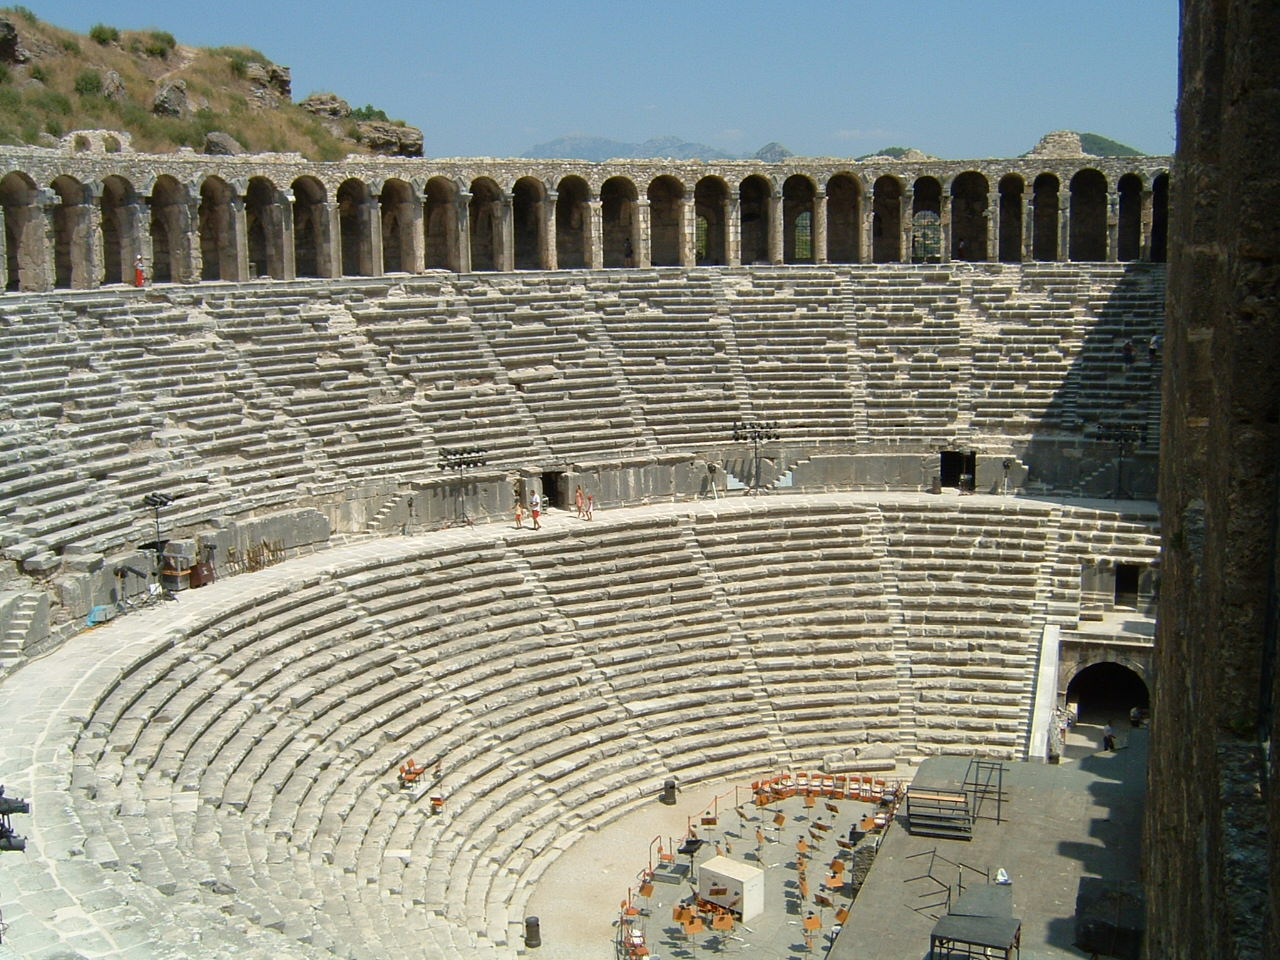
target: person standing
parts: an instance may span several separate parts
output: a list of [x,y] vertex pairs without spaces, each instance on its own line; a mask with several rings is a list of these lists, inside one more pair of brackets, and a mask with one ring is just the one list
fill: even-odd
[[522,528],[523,526],[524,507],[520,500],[516,500],[514,509],[515,528]]
[[532,521],[532,528],[536,530],[540,529],[541,499],[540,494],[535,490],[530,494],[529,501],[530,513]]
[[1103,750],[1111,752],[1114,752],[1116,748],[1116,739],[1113,727],[1109,721],[1103,726]]
[[142,255],[138,254],[135,258],[134,263],[134,283],[135,287],[143,287],[145,282],[144,263]]
[[578,519],[585,519],[585,507],[584,494],[581,486],[577,485],[575,492],[575,503]]

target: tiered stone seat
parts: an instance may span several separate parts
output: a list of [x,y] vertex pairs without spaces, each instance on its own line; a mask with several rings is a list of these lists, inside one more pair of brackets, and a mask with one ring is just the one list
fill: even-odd
[[547,282],[533,289],[514,282],[511,287],[458,284],[469,295],[468,306],[485,330],[497,358],[532,416],[552,455],[563,457],[616,456],[619,452],[647,445],[647,438],[633,405],[627,403],[620,388],[620,376],[607,360],[610,348],[592,328],[590,312],[584,312],[582,280],[571,275],[548,277]]
[[923,753],[939,752],[958,747],[1008,755],[1024,746],[1038,639],[1038,579],[1047,546],[1044,526],[1048,508],[1018,504],[981,507],[940,505],[893,504],[881,506],[888,551],[907,637],[900,654],[914,701],[916,744]]
[[884,600],[883,549],[867,531],[880,520],[868,507],[834,513],[829,510],[779,505],[765,515],[731,514],[698,517],[695,536],[740,625],[794,763],[819,762],[836,744],[895,743],[899,734],[891,613]]
[[967,389],[968,344],[966,331],[960,317],[959,289],[946,272],[927,272],[901,267],[882,266],[868,273],[856,275],[852,288],[852,317],[858,361],[864,380],[868,440],[945,442],[954,436],[963,394]]
[[797,277],[792,270],[759,268],[736,276],[726,277],[727,304],[755,416],[779,423],[779,432],[788,442],[849,443],[857,438],[851,382],[857,377],[848,357],[849,322],[842,312],[841,282],[833,272],[812,269]]

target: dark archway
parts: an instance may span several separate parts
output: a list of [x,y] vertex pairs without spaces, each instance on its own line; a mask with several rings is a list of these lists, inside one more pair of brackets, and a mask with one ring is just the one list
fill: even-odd
[[649,201],[651,246],[650,262],[654,266],[681,266],[682,205],[685,192],[683,184],[673,177],[665,175],[656,178],[650,183],[647,193]]
[[514,257],[514,268],[520,270],[534,270],[542,268],[542,239],[545,221],[543,213],[546,192],[542,182],[532,177],[522,177],[516,181],[512,189]]
[[472,183],[470,191],[472,195],[469,208],[471,251],[471,271],[493,271],[498,269],[501,261],[501,190],[495,182],[487,178],[479,178]]
[[434,177],[427,181],[424,201],[425,267],[429,269],[444,269],[460,271],[460,245],[458,241],[458,190],[456,184],[442,177]]
[[415,272],[415,235],[419,227],[413,186],[401,179],[389,179],[383,186],[379,195],[382,249],[382,273]]
[[1023,252],[1023,228],[1024,180],[1015,174],[1008,174],[999,181],[1000,204],[999,219],[998,259],[1002,262],[1021,263]]
[[284,253],[283,208],[278,198],[278,192],[272,182],[262,177],[253,177],[249,182],[245,198],[245,214],[250,278],[270,276],[276,279],[283,279],[285,275]]
[[6,290],[34,290],[40,287],[40,271],[37,258],[43,257],[38,240],[43,231],[34,206],[37,190],[33,181],[24,173],[12,172],[0,180],[0,203],[3,207],[6,248]]
[[613,268],[636,265],[636,203],[639,194],[633,182],[623,177],[614,177],[605,181],[600,190],[601,203],[603,267]]
[[813,230],[814,206],[816,191],[814,184],[808,177],[797,174],[787,178],[783,185],[783,260],[787,263],[815,263],[815,256]]
[[1069,259],[1073,261],[1105,261],[1107,246],[1107,183],[1102,173],[1094,169],[1085,169],[1077,172],[1070,180]]
[[234,193],[231,187],[219,177],[211,176],[203,181],[200,192],[201,199],[198,210],[198,228],[202,261],[201,279],[206,281],[227,280],[237,280],[237,253],[234,235],[232,204]]
[[695,230],[696,265],[724,265],[727,261],[727,233],[726,229],[728,185],[718,177],[705,177],[697,182],[694,193],[697,222]]
[[935,263],[941,260],[943,240],[941,225],[941,183],[934,177],[921,177],[914,183],[912,208],[911,262],[916,263]]
[[339,186],[337,193],[341,255],[341,271],[343,276],[367,276],[373,274],[372,239],[370,228],[370,211],[372,200],[367,184],[357,179],[348,179]]
[[175,178],[162,174],[151,189],[149,229],[152,249],[152,283],[187,282],[191,268],[186,240],[188,223],[187,191]]
[[128,278],[136,247],[135,219],[140,213],[138,199],[131,183],[118,175],[104,177],[100,202],[100,211],[103,254],[101,284],[121,284]]
[[1067,702],[1079,704],[1078,720],[1083,723],[1102,724],[1109,722],[1118,727],[1122,722],[1127,724],[1130,710],[1136,706],[1145,711],[1150,707],[1150,694],[1146,683],[1140,675],[1132,669],[1117,662],[1105,661],[1082,668],[1069,682],[1066,695]]
[[296,277],[323,277],[329,275],[329,227],[324,186],[313,177],[300,177],[291,184],[294,199],[293,206],[293,236]]
[[1059,202],[1059,180],[1055,175],[1046,173],[1037,176],[1033,184],[1033,227],[1032,258],[1038,261],[1053,261],[1058,259]]
[[952,204],[951,258],[964,261],[985,261],[988,256],[988,203],[989,185],[986,177],[976,171],[966,171],[955,178],[951,185]]
[[54,288],[81,288],[89,286],[87,266],[89,259],[89,206],[84,185],[73,177],[63,175],[55,178],[50,185],[61,201],[52,211],[53,240]]
[[861,258],[862,188],[857,178],[849,174],[836,174],[827,183],[827,258],[830,263],[858,263]]
[[739,188],[740,212],[741,262],[745,264],[766,263],[770,261],[769,250],[770,218],[769,211],[770,185],[764,177],[753,175],[742,181]]
[[587,265],[590,190],[586,181],[576,176],[568,176],[561,180],[557,188],[556,215],[556,242],[557,264],[560,269],[580,269]]
[[1117,226],[1117,259],[1121,261],[1130,261],[1139,259],[1141,255],[1141,219],[1142,185],[1141,179],[1135,174],[1130,173],[1122,176],[1117,183],[1118,201]]
[[885,175],[877,179],[873,186],[873,217],[872,230],[873,260],[878,263],[897,262],[902,259],[901,241],[902,237],[902,201],[903,191],[901,182],[894,177]]
[[1169,174],[1161,173],[1152,180],[1152,199],[1150,249],[1150,260],[1154,262],[1165,262],[1167,255],[1169,200]]

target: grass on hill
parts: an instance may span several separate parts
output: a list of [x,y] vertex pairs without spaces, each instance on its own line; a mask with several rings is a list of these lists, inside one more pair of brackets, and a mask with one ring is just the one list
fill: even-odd
[[[21,45],[32,55],[28,64],[0,65],[0,144],[39,144],[44,134],[58,139],[74,129],[115,129],[130,132],[136,151],[165,153],[184,146],[202,150],[206,133],[219,129],[231,135],[249,151],[298,152],[313,160],[337,160],[349,153],[364,152],[356,141],[335,136],[314,116],[291,102],[267,110],[254,103],[246,76],[249,63],[271,64],[267,57],[248,47],[195,48],[178,44],[170,34],[155,30],[124,30],[98,23],[87,37],[41,21],[27,8],[11,7],[3,11],[17,26]],[[154,115],[151,109],[158,79],[183,78],[192,112],[183,118]],[[106,72],[119,74],[124,95],[114,100],[103,95]],[[356,130],[354,121],[346,132],[352,136]]]

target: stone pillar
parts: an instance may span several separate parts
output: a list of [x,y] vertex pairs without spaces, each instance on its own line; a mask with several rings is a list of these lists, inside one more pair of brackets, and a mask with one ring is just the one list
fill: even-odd
[[861,220],[859,227],[861,234],[861,241],[859,245],[859,257],[861,263],[872,263],[874,259],[874,197],[869,195],[861,206]]
[[771,264],[778,265],[783,263],[784,259],[783,227],[784,215],[784,207],[782,194],[774,188],[770,193],[767,202],[767,212],[769,228],[768,245],[768,255]]
[[499,215],[496,227],[498,235],[494,238],[498,253],[495,257],[495,265],[499,271],[514,272],[514,199],[512,193],[504,192],[499,200]]
[[1029,189],[1025,196],[1022,229],[1022,262],[1026,263],[1034,261],[1035,204],[1033,191]]
[[681,217],[680,230],[680,260],[681,266],[686,268],[696,266],[697,262],[696,235],[696,212],[695,199],[692,191],[687,191],[680,204]]
[[986,223],[986,262],[996,262],[999,258],[1000,216],[1000,194],[996,191],[988,194],[988,203]]
[[341,231],[339,204],[334,201],[324,201],[316,205],[320,208],[320,227],[317,231],[318,248],[317,253],[317,271],[324,276],[334,278],[342,276]]
[[22,232],[22,241],[19,251],[20,291],[45,291],[53,289],[55,278],[55,253],[56,233],[55,212],[60,205],[60,197],[50,188],[39,188],[31,208],[31,214]]
[[813,260],[815,264],[828,264],[828,197],[825,190],[818,189],[813,200],[812,243]]
[[472,271],[471,254],[470,206],[472,194],[468,191],[460,191],[456,201],[456,218],[457,228],[456,232],[457,252],[456,260],[458,272],[463,273],[468,273]]
[[731,192],[726,198],[725,205],[725,225],[726,263],[730,266],[741,266],[741,206],[740,195]]
[[1064,262],[1070,259],[1069,241],[1070,237],[1070,212],[1069,191],[1067,197],[1067,202],[1063,203],[1063,197],[1060,189],[1058,200],[1058,252],[1057,261]]
[[1106,243],[1105,260],[1109,262],[1116,262],[1118,246],[1119,198],[1117,190],[1108,192],[1107,200]]
[[425,270],[425,257],[424,198],[415,193],[410,200],[400,203],[402,269],[411,274],[422,274]]
[[228,219],[232,259],[230,264],[233,276],[222,278],[242,282],[251,279],[247,243],[247,222],[243,197],[234,196],[229,199],[230,210]]
[[944,190],[940,193],[939,204],[940,228],[940,249],[939,253],[941,262],[948,263],[952,260],[952,224],[951,195]]
[[91,185],[86,184],[85,190],[87,208],[86,215],[86,257],[84,287],[89,288],[96,288],[101,285],[104,260],[104,244],[102,228],[101,191],[101,184]]
[[602,202],[597,195],[593,195],[586,203],[588,215],[586,225],[586,265],[588,269],[602,269],[604,265],[603,252],[603,229]]
[[540,232],[539,237],[539,262],[542,269],[547,270],[558,270],[556,211],[558,196],[558,191],[548,190],[544,199],[541,204]]
[[279,211],[281,247],[281,278],[285,280],[295,280],[297,275],[293,196],[278,191],[275,207]]
[[909,263],[913,261],[913,246],[914,226],[912,220],[913,196],[913,187],[906,187],[900,199],[899,223],[900,233],[900,244],[899,261]]
[[631,236],[634,255],[632,266],[647,268],[652,267],[652,227],[650,202],[647,197],[641,197],[635,203],[635,216],[633,220]]
[[1140,196],[1140,223],[1139,256],[1141,260],[1148,262],[1151,258],[1151,240],[1153,209],[1151,189],[1142,189]]
[[367,276],[381,276],[384,270],[381,218],[381,208],[377,198],[370,195],[368,200],[360,206],[358,219],[361,233],[360,242],[359,268],[361,273]]
[[[142,255],[149,277],[154,277],[155,265],[152,234],[150,228],[152,213],[149,198],[123,206],[121,214],[121,221],[118,225],[120,236],[121,256],[120,273],[122,282],[128,282],[127,271],[137,255]],[[169,268],[172,277],[172,264]]]

